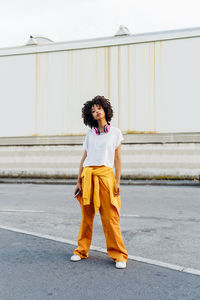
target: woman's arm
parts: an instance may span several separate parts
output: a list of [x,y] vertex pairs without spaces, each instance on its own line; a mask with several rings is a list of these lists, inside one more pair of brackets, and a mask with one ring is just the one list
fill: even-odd
[[76,194],[76,193],[79,188],[82,192],[81,181],[81,174],[83,170],[83,165],[84,161],[87,156],[87,151],[85,150],[82,158],[80,164],[78,177],[77,182],[77,184],[75,188],[74,194]]
[[121,143],[115,151],[115,161],[114,159],[115,171],[116,182],[115,189],[115,196],[116,196],[120,195],[120,190],[121,192],[120,185],[121,169]]

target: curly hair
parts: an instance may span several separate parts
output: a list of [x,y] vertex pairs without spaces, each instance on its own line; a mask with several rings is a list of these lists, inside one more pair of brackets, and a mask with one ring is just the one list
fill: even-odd
[[105,113],[105,117],[108,124],[110,124],[110,122],[113,116],[113,110],[110,101],[103,96],[97,96],[90,100],[84,103],[82,110],[82,116],[84,124],[87,126],[87,125],[92,128],[93,127],[98,127],[98,125],[97,121],[93,119],[91,111],[91,107],[96,104],[96,105],[100,105],[103,109]]

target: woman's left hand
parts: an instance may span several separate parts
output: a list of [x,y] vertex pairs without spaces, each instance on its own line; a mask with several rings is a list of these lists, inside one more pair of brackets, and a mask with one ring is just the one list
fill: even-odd
[[121,189],[120,188],[120,184],[116,183],[114,189],[114,196],[116,196],[116,197],[120,195]]

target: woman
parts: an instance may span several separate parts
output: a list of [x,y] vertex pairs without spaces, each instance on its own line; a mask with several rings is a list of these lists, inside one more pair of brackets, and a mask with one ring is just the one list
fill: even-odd
[[[113,111],[109,100],[102,96],[96,96],[95,98],[85,103],[82,109],[82,117],[85,125],[91,128],[87,133],[84,144],[85,151],[80,164],[78,179],[74,194],[76,195],[77,191],[80,190],[80,194],[76,196],[80,203],[82,212],[82,218],[81,225],[78,237],[78,246],[71,258],[72,261],[78,261],[83,258],[87,258],[92,238],[92,232],[95,213],[100,212],[104,232],[106,241],[108,255],[115,261],[116,268],[126,268],[126,263],[128,255],[122,239],[119,221],[119,216],[121,203],[120,196],[121,157],[121,142],[123,138],[121,130],[109,124],[113,116]],[[113,168],[115,165],[115,175],[114,177]]]

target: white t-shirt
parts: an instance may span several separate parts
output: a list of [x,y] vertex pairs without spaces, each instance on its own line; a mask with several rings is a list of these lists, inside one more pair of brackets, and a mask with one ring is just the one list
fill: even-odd
[[103,132],[99,135],[95,133],[94,128],[93,128],[88,131],[83,144],[84,148],[87,152],[87,156],[85,160],[84,159],[83,167],[90,166],[99,166],[103,165],[108,167],[113,168],[114,164],[114,161],[115,151],[120,144],[122,140],[124,140],[120,129],[112,126],[110,126],[110,129],[108,133]]

